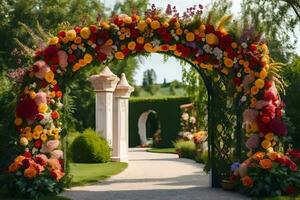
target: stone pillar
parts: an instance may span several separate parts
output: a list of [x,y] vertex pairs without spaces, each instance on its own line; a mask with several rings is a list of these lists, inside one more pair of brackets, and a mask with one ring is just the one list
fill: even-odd
[[119,80],[120,80],[116,75],[112,73],[108,67],[106,67],[97,75],[92,75],[89,79],[96,93],[95,104],[95,115],[96,132],[100,132],[104,138],[108,142],[110,146],[112,146],[113,134],[113,98],[113,93]]
[[129,108],[128,101],[130,95],[134,90],[134,88],[128,84],[127,80],[124,73],[122,73],[121,78],[117,86],[116,87],[114,94],[113,113],[113,146],[112,159],[113,161],[122,162],[128,162],[128,139],[129,141],[128,134],[128,106]]

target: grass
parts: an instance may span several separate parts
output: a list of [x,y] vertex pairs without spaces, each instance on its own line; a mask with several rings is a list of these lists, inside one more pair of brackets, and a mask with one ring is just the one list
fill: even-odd
[[148,149],[147,152],[156,153],[169,153],[176,154],[176,152],[175,148],[150,148],[152,149]]
[[72,186],[76,186],[85,185],[105,180],[106,179],[113,175],[117,174],[123,171],[129,165],[126,163],[114,162],[111,162],[107,163],[103,163],[87,164],[71,163],[70,166],[70,170],[71,174],[73,177],[72,182]]

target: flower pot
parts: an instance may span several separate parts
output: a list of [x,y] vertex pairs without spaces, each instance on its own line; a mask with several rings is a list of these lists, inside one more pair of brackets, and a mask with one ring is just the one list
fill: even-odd
[[221,184],[223,189],[229,191],[233,191],[235,189],[236,183],[229,180],[222,180],[222,183]]

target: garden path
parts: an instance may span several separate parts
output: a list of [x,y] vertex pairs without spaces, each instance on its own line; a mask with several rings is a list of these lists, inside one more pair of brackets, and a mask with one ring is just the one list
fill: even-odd
[[118,174],[103,182],[88,186],[75,187],[63,193],[63,196],[76,200],[92,200],[96,199],[103,200],[225,200],[248,199],[236,193],[230,192],[226,192],[220,189],[209,188],[209,176],[203,172],[203,165],[194,162],[194,161],[187,159],[179,159],[177,155],[173,154],[155,153],[146,152],[145,149],[134,148],[129,151],[129,166],[122,173]]

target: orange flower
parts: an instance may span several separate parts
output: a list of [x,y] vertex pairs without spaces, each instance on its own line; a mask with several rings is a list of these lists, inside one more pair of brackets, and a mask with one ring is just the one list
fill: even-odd
[[272,160],[268,159],[263,159],[261,160],[260,160],[259,164],[261,168],[265,169],[269,169],[272,168]]
[[37,171],[36,168],[35,168],[32,166],[30,166],[30,167],[24,170],[24,177],[29,178],[27,179],[32,179],[37,175]]
[[190,32],[189,31],[186,35],[186,40],[189,42],[191,42],[195,40],[195,36],[194,33]]
[[224,61],[225,66],[231,68],[233,66],[233,62],[232,59],[226,57],[225,56]]
[[271,144],[270,140],[266,140],[268,139],[264,140],[261,144],[261,146],[265,149],[269,149],[267,148],[271,147],[272,144]]
[[115,53],[115,58],[119,60],[123,60],[125,57],[123,53],[123,52],[118,51],[118,52]]
[[259,91],[259,90],[256,86],[252,86],[251,89],[251,93],[252,95],[256,95]]
[[206,40],[207,44],[212,45],[217,45],[219,42],[218,38],[215,34],[211,33],[207,34],[206,35]]
[[8,172],[10,173],[14,173],[15,172],[19,169],[21,165],[20,165],[16,163],[12,163],[8,168]]
[[251,188],[253,185],[253,181],[251,177],[250,176],[246,176],[242,178],[242,182],[245,187]]
[[20,126],[23,122],[22,118],[16,118],[15,120],[15,124],[16,126]]
[[253,159],[258,160],[262,160],[264,158],[265,154],[266,153],[261,152],[257,152],[253,155]]
[[150,25],[153,30],[155,30],[159,28],[160,28],[160,22],[156,20],[155,20],[153,21],[152,21]]
[[136,43],[133,41],[132,41],[128,43],[128,49],[132,51],[135,50],[136,46]]
[[277,152],[269,152],[268,155],[271,160],[275,160],[279,157]]

